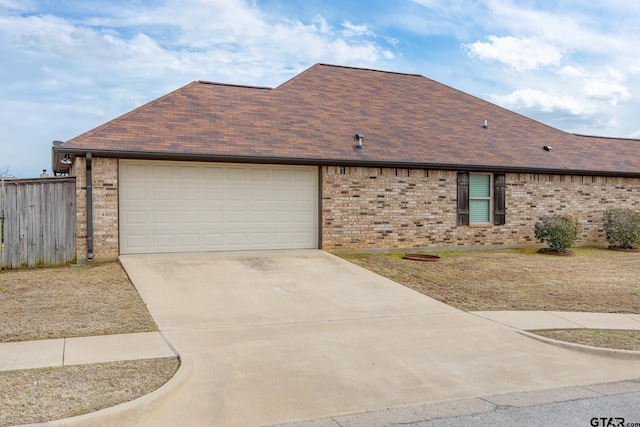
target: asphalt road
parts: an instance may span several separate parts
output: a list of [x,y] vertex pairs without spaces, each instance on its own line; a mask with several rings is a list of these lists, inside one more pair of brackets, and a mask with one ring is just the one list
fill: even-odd
[[545,426],[607,427],[611,426],[632,427],[640,427],[640,392],[585,399],[528,407],[498,407],[495,411],[481,414],[405,424],[394,424],[398,427],[437,427],[512,426]]

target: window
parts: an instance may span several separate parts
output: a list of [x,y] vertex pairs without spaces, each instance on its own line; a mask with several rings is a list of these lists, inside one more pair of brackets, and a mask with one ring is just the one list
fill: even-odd
[[457,186],[457,225],[484,224],[502,225],[506,223],[506,213],[505,200],[506,180],[504,174],[483,174],[477,173],[459,172]]
[[491,175],[485,174],[470,174],[469,179],[469,220],[470,224],[478,223],[485,224],[490,223],[491,201]]

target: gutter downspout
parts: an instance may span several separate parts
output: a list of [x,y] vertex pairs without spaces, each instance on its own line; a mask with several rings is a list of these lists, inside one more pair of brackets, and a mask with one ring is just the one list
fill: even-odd
[[87,152],[85,157],[86,159],[86,202],[87,224],[87,260],[89,261],[93,260],[94,256],[93,228],[92,201],[92,153]]

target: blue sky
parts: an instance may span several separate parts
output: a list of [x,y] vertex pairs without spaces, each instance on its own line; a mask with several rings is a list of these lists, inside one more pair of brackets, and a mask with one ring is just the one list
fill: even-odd
[[420,74],[569,132],[597,135],[640,138],[640,2],[625,0],[553,0],[385,0],[354,1],[342,0],[128,0],[0,0],[0,169],[8,167],[14,176],[31,177],[50,167],[50,150],[53,140],[67,140],[188,83],[197,80],[275,87],[317,62]]

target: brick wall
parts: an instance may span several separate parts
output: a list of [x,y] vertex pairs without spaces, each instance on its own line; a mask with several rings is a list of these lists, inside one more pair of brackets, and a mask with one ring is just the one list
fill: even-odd
[[608,207],[628,207],[640,211],[640,179],[626,178],[533,174],[506,174],[506,225],[500,226],[482,225],[456,226],[456,194],[457,176],[455,171],[440,171],[412,169],[339,167],[325,166],[322,170],[322,240],[324,249],[392,249],[443,246],[525,245],[537,242],[534,236],[534,223],[545,213],[558,213],[572,215],[578,218],[583,226],[582,242],[605,242],[602,226],[602,211]]
[[[119,255],[118,229],[118,160],[111,158],[94,158],[92,160],[93,206],[94,252],[94,259],[113,259]],[[84,157],[77,157],[71,172],[76,178],[77,215],[76,230],[77,259],[82,260],[87,258],[87,226],[86,193],[86,162]]]

